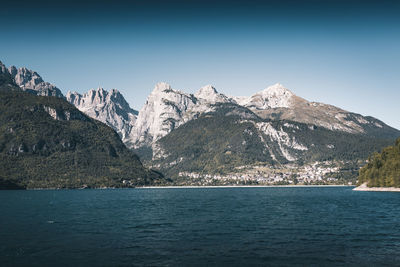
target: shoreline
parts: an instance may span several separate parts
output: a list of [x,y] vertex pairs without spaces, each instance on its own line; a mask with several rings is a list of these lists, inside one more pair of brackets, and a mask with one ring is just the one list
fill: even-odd
[[365,183],[359,186],[354,188],[353,191],[362,191],[379,192],[400,192],[400,188],[390,187],[367,187],[367,184]]
[[55,191],[62,190],[106,190],[113,189],[111,190],[126,189],[183,189],[218,188],[296,188],[319,187],[354,187],[354,185],[348,185],[342,184],[344,185],[234,185],[202,186],[191,186],[187,185],[177,186],[146,186],[128,187],[120,188],[116,187],[86,188],[31,188],[21,189],[22,191],[26,191],[57,190]]
[[223,186],[219,185],[220,186],[150,186],[136,187],[136,189],[175,189],[184,188],[188,189],[205,188],[282,188],[288,187],[292,188],[296,188],[317,187],[354,187],[354,185],[227,185]]

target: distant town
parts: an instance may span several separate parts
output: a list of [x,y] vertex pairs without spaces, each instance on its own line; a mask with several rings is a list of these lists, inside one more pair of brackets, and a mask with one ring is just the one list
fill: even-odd
[[315,162],[311,164],[300,166],[293,164],[289,164],[278,166],[269,166],[261,165],[237,167],[235,172],[224,174],[211,174],[191,172],[180,172],[178,177],[185,179],[185,184],[196,185],[235,185],[248,184],[271,185],[337,185],[341,184],[350,185],[356,184],[355,177],[352,177],[351,174],[357,173],[359,167],[354,166],[354,162],[336,161],[326,161],[322,162]]

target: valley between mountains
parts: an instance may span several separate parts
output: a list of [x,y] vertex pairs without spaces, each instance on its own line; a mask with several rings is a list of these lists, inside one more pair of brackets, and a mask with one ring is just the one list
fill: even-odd
[[[400,131],[389,126],[378,119],[343,110],[334,106],[305,100],[278,83],[247,97],[226,96],[210,85],[204,86],[193,95],[173,88],[168,83],[157,83],[140,111],[133,109],[118,90],[92,89],[82,94],[70,90],[65,96],[56,86],[44,81],[39,74],[26,68],[6,67],[0,63],[1,73],[2,103],[0,153],[2,160],[0,178],[4,186],[29,188],[42,187],[116,187],[165,184],[184,185],[280,184],[356,184],[359,168],[364,165],[369,155],[393,143],[400,135]],[[41,175],[35,168],[45,169],[50,167],[59,170],[45,172]],[[91,167],[98,168],[96,173],[89,175]]]

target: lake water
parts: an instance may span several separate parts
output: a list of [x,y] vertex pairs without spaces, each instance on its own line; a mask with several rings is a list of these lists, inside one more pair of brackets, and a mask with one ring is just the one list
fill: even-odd
[[354,265],[386,265],[391,266],[400,264],[400,193],[390,192],[356,192],[350,187],[273,187],[269,188],[207,188],[91,190],[0,191],[0,261],[2,266],[26,265],[47,266],[79,265],[114,266],[129,265],[212,266],[297,265],[301,266]]

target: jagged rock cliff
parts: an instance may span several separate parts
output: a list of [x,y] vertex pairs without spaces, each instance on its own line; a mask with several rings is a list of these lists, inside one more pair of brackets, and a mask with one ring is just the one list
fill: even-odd
[[54,96],[62,98],[64,97],[60,89],[54,85],[50,83],[44,81],[40,75],[36,72],[28,69],[24,67],[20,68],[16,68],[15,66],[10,66],[8,71],[16,84],[23,90],[41,96]]
[[130,107],[121,93],[117,90],[113,89],[108,92],[102,88],[98,88],[97,90],[91,90],[86,93],[82,94],[75,92],[68,92],[66,96],[67,101],[74,105],[81,111],[87,115],[106,124],[114,129],[120,136],[123,142],[126,142],[134,126],[138,112]]
[[134,126],[128,145],[134,148],[146,146],[152,146],[155,142],[181,125],[197,117],[202,113],[212,111],[216,103],[225,103],[234,102],[234,100],[224,95],[217,92],[215,88],[210,85],[202,87],[199,91],[194,94],[188,94],[171,88],[169,84],[163,82],[157,84],[154,89],[148,97],[144,106],[139,112],[138,118]]
[[55,97],[41,97],[25,92],[15,84],[9,73],[0,62],[0,185],[0,189],[23,188],[69,188],[92,187],[127,187],[165,182],[162,175],[145,168],[136,155],[123,144],[117,134],[109,127],[85,115],[72,105],[63,99]]

